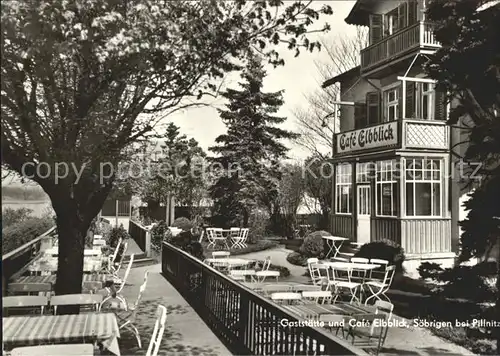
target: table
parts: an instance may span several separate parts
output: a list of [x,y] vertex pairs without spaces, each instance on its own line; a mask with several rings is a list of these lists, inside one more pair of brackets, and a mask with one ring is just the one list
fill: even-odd
[[327,254],[326,253],[326,258],[328,258],[331,253],[334,252],[333,258],[334,257],[336,257],[339,252],[342,245],[344,241],[348,240],[348,238],[340,237],[338,236],[326,235],[321,237],[325,240],[326,240],[328,247],[329,245],[329,250]]
[[[48,257],[43,257],[39,259],[34,261],[28,266],[28,270],[32,273],[53,273],[57,271],[58,262],[58,258],[50,256]],[[84,264],[83,268],[85,273],[95,272],[99,272],[102,268],[103,259],[99,258],[87,257],[84,260]]]
[[350,271],[354,269],[358,270],[362,270],[366,271],[375,269],[381,266],[377,264],[365,263],[341,262],[333,261],[321,261],[322,264],[332,268],[335,269],[347,271]]
[[366,314],[375,313],[375,308],[371,306],[359,306],[351,304],[343,303],[337,303],[335,304],[310,304],[288,305],[282,305],[283,308],[296,315],[303,319],[318,319],[322,315],[336,315],[349,316],[357,314]]
[[[83,274],[82,287],[88,290],[102,289],[105,282],[109,280],[113,280],[113,276],[104,274]],[[22,276],[14,280],[13,283],[29,284],[32,283],[49,283],[55,286],[56,280],[56,275],[47,275],[43,276]]]
[[[102,256],[102,252],[101,250],[91,249],[84,249],[84,256],[87,257],[94,257],[99,258]],[[46,255],[58,257],[58,247],[53,247],[44,251],[45,256]]]
[[119,356],[120,352],[117,338],[120,338],[120,334],[116,317],[113,313],[86,313],[77,315],[53,315],[31,316],[19,316],[2,318],[3,324],[3,343],[5,348],[9,350],[16,347],[34,345],[59,343],[92,343],[97,342],[102,344],[104,348]]
[[255,260],[244,259],[238,258],[209,258],[204,261],[210,264],[215,263],[225,264],[229,266],[230,268],[233,267],[238,267],[245,266],[251,263],[255,262]]

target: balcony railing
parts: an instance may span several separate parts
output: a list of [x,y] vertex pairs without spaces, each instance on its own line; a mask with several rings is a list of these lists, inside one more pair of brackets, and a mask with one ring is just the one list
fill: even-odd
[[162,248],[162,272],[167,279],[180,293],[213,331],[226,345],[233,354],[242,355],[368,355],[364,351],[354,346],[349,342],[323,330],[310,326],[295,327],[290,325],[299,322],[299,319],[271,301],[257,294],[239,283],[234,281],[185,252],[169,244],[164,242]]
[[449,149],[449,127],[444,121],[426,120],[402,119],[369,126],[361,129],[345,131],[336,135],[336,155],[346,155],[364,151],[377,151],[391,149],[434,149],[445,150]]
[[361,51],[361,70],[364,71],[378,65],[390,60],[395,57],[416,48],[428,48],[432,49],[439,48],[440,44],[435,40],[433,30],[432,24],[424,22],[420,22],[407,27],[389,36],[382,39],[378,42],[366,48]]

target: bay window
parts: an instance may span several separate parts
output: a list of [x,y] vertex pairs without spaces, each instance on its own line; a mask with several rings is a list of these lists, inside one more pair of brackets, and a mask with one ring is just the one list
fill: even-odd
[[406,201],[406,216],[434,217],[438,217],[442,216],[442,206],[443,184],[442,180],[443,176],[442,172],[443,164],[442,159],[405,159],[405,179]]
[[352,168],[351,164],[341,164],[337,166],[336,171],[335,194],[336,198],[335,211],[338,214],[352,214]]
[[397,165],[395,160],[389,160],[385,161],[377,162],[376,179],[376,216],[383,216],[396,217],[398,214],[398,209],[399,201],[397,177]]

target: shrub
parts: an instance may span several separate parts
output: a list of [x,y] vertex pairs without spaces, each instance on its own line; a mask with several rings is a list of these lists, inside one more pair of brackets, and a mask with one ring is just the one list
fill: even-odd
[[260,210],[256,210],[250,214],[248,223],[249,233],[249,238],[248,236],[250,242],[256,242],[262,239],[265,235],[269,217],[266,212]]
[[298,252],[293,252],[289,254],[288,254],[286,259],[287,259],[288,262],[294,265],[301,266],[307,266],[307,259],[310,257],[305,256]]
[[161,244],[166,237],[167,231],[171,234],[168,228],[168,226],[164,220],[162,220],[154,225],[150,231],[151,235],[151,242],[155,249],[159,250],[160,248],[161,250]]
[[432,289],[432,293],[443,297],[456,298],[461,298],[476,302],[494,301],[498,292],[494,283],[490,283],[489,278],[495,275],[496,262],[483,262],[473,266],[456,266],[452,268],[442,269],[439,264],[425,262],[420,265],[418,270],[422,278],[431,280],[437,282],[437,285]]
[[394,242],[390,240],[381,240],[372,242],[371,242],[361,246],[360,250],[355,254],[355,257],[361,257],[371,259],[373,258],[387,260],[390,265],[396,265],[396,272],[404,272],[403,263],[405,259],[404,249],[400,246]]
[[25,208],[13,209],[11,208],[7,208],[2,211],[2,228],[5,228],[10,226],[16,224],[20,223],[30,218],[33,211],[32,209]]
[[304,240],[303,244],[299,249],[299,253],[307,257],[316,257],[320,259],[325,257],[325,243],[322,236],[329,236],[330,234],[324,230],[320,230],[312,233],[307,236]]
[[193,227],[193,223],[188,219],[184,217],[180,217],[180,218],[175,219],[173,223],[172,222],[172,227],[176,227],[181,229],[184,231],[188,231]]
[[45,232],[55,225],[52,219],[32,217],[19,222],[13,225],[11,225],[2,229],[2,243],[3,255],[31,241]]
[[113,247],[113,248],[117,246],[118,242],[120,239],[125,240],[129,238],[130,236],[126,230],[124,229],[123,224],[119,224],[121,225],[118,227],[114,227],[110,230],[109,235],[105,237],[108,246]]
[[169,243],[187,252],[193,256],[201,260],[205,259],[203,247],[197,240],[197,236],[193,235],[190,230],[186,231],[183,231],[176,235],[169,238]]

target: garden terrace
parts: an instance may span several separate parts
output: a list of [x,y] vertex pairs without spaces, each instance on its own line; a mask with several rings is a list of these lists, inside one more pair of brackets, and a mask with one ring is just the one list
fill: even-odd
[[230,351],[236,354],[265,354],[284,355],[297,354],[336,355],[365,355],[364,351],[333,335],[312,327],[289,328],[280,324],[280,320],[299,321],[294,315],[242,285],[230,279],[224,275],[183,251],[169,244],[164,242],[162,248],[162,271],[164,276],[177,290],[212,330],[226,345]]

